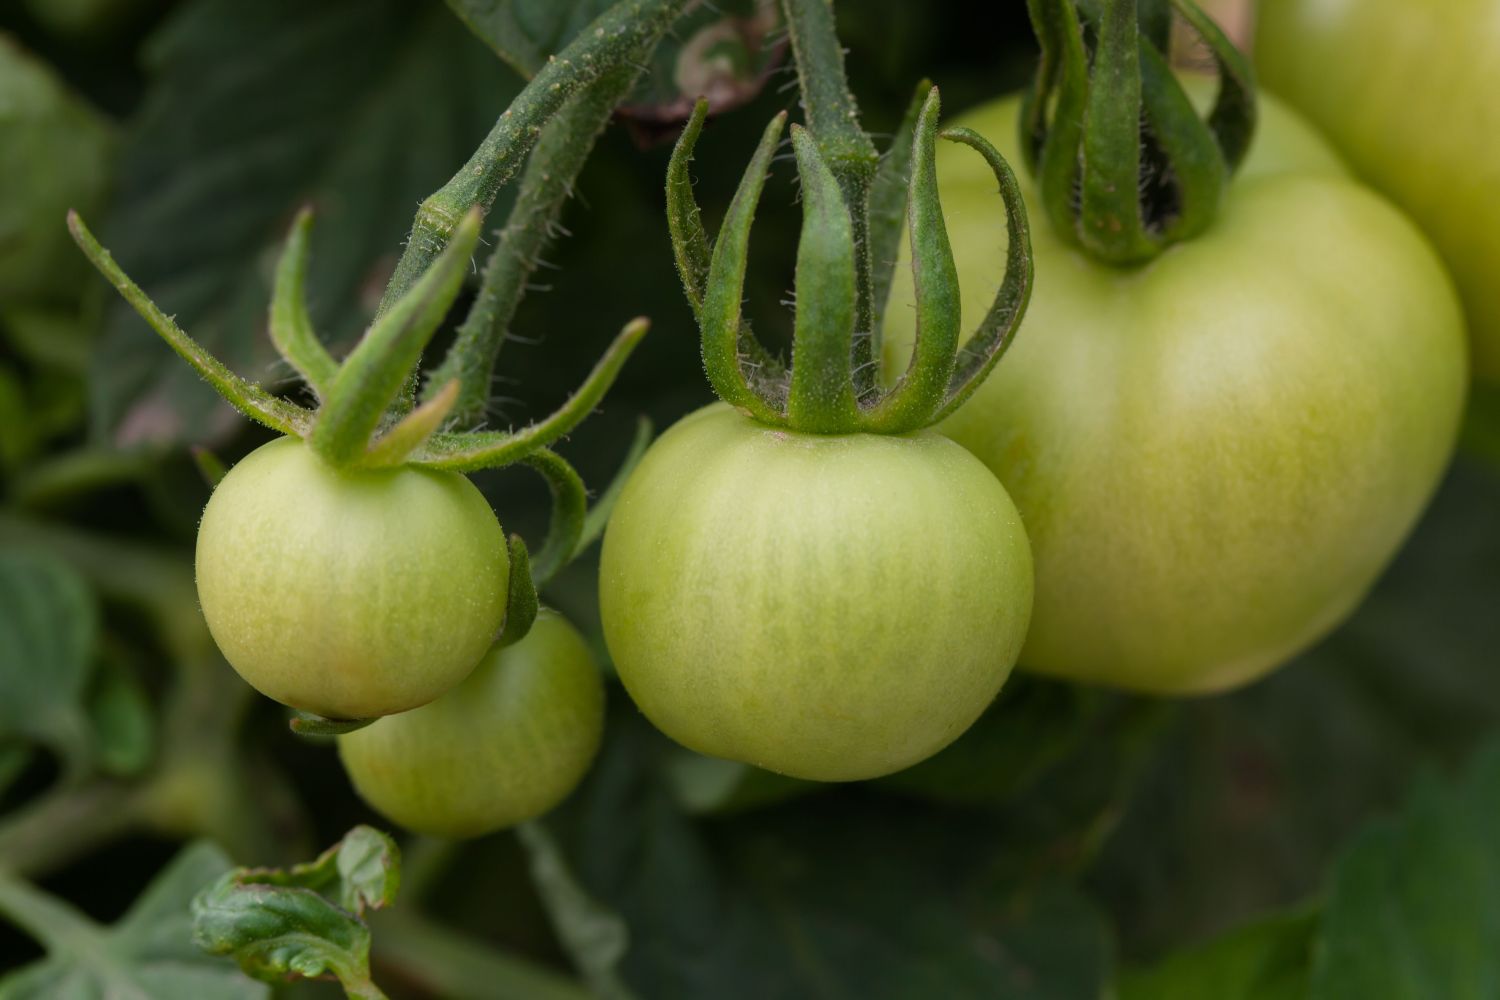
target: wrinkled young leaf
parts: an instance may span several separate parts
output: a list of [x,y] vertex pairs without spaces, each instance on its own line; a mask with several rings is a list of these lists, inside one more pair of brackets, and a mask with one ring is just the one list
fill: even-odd
[[1253,923],[1202,946],[1175,954],[1154,967],[1124,975],[1117,988],[1120,1000],[1306,1000],[1317,919],[1316,911],[1306,910]]
[[[620,110],[623,115],[647,125],[670,125],[687,119],[697,98],[706,97],[715,113],[743,104],[761,91],[782,52],[779,5],[775,0],[723,0],[695,5],[676,22],[671,33],[655,51],[634,92]],[[447,0],[449,6],[476,35],[519,73],[533,76],[551,55],[561,50],[579,31],[618,0]]]
[[65,563],[33,553],[0,552],[0,692],[0,742],[21,741],[44,745],[58,754],[75,773],[86,766],[92,751],[89,721],[83,706],[98,629],[98,610],[85,582]]
[[580,791],[550,823],[583,889],[626,919],[632,939],[620,966],[627,986],[642,997],[711,996],[724,1000],[770,1000],[841,995],[882,1000],[918,996],[994,1000],[1096,1000],[1110,964],[1106,930],[1100,915],[1078,893],[1054,881],[1023,882],[1010,878],[1004,858],[1016,851],[998,822],[915,804],[896,810],[861,788],[837,789],[718,825],[684,815],[662,770],[671,748],[634,713],[618,713],[599,763]]
[[193,937],[200,947],[213,954],[232,956],[246,972],[263,979],[334,976],[352,993],[370,985],[369,963],[370,933],[362,917],[368,909],[380,909],[393,901],[399,881],[399,850],[388,835],[361,825],[314,861],[284,869],[237,869],[227,873],[193,899]]
[[[124,141],[116,201],[100,235],[123,267],[185,329],[238,373],[253,380],[276,380],[291,375],[276,363],[266,328],[274,261],[297,209],[310,203],[317,214],[307,285],[313,323],[326,343],[342,347],[367,324],[419,200],[442,184],[476,147],[519,88],[519,80],[441,6],[394,0],[272,0],[248,5],[237,0],[195,0],[180,6],[146,48],[151,88]],[[123,440],[204,440],[222,431],[232,417],[197,376],[161,346],[125,303],[112,301],[92,373],[96,430]]]
[[90,210],[102,200],[108,182],[114,146],[113,130],[101,116],[65,88],[50,67],[23,51],[8,35],[0,34],[0,197],[0,303],[7,311],[26,301],[73,299],[85,266],[72,247],[63,220],[68,209]]
[[1328,892],[1313,967],[1309,1000],[1462,1000],[1494,997],[1500,988],[1500,788],[1500,743],[1492,743],[1479,755],[1461,780],[1450,785],[1425,780],[1398,818],[1368,827],[1338,862]]
[[230,861],[217,847],[203,841],[184,850],[161,872],[114,928],[102,928],[67,904],[7,875],[0,874],[0,913],[35,935],[48,950],[47,957],[0,979],[0,1000],[65,1000],[108,997],[112,1000],[267,1000],[270,989],[244,976],[230,964],[205,956],[193,946],[189,902],[202,886],[230,868]]

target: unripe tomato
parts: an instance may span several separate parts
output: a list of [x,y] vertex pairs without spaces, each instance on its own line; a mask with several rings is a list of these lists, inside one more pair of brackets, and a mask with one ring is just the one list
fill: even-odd
[[1256,55],[1263,82],[1322,128],[1364,178],[1406,210],[1431,237],[1457,281],[1469,322],[1477,374],[1500,380],[1500,199],[1495,196],[1500,170],[1500,0],[1260,0]]
[[[940,429],[980,457],[1004,483],[1023,514],[1037,563],[1036,607],[1021,666],[1041,673],[1162,693],[1213,692],[1258,678],[1330,630],[1353,609],[1400,545],[1435,488],[1453,448],[1467,374],[1462,318],[1452,285],[1426,241],[1397,210],[1344,175],[1331,154],[1287,110],[1265,99],[1255,145],[1210,230],[1145,265],[1126,269],[1099,264],[1061,242],[1023,180],[1032,215],[1036,278],[1031,304],[1010,351],[984,387]],[[987,170],[977,159],[940,150],[941,191],[968,314],[988,304],[1003,274],[1005,230]],[[1010,97],[972,112],[962,120],[1016,159],[1018,100]],[[913,338],[907,297],[889,309],[888,361],[903,358]]]
[[606,532],[601,565],[601,611],[607,641],[621,680],[640,708],[663,732],[692,749],[802,778],[837,781],[874,777],[907,767],[949,744],[979,716],[1007,678],[1027,627],[1032,587],[1030,550],[1015,507],[993,475],[963,449],[931,431],[896,436],[804,434],[765,428],[721,403],[687,416],[654,443],[623,491]]
[[492,649],[464,681],[433,702],[337,738],[341,760],[359,795],[381,814],[411,831],[464,838],[492,832],[543,814],[563,800],[583,778],[601,743],[605,698],[600,672],[584,640],[564,618],[544,609],[527,635],[513,646]]
[[198,594],[210,631],[229,663],[256,689],[281,703],[333,718],[364,718],[404,711],[429,702],[464,678],[493,643],[505,615],[509,562],[504,534],[491,508],[475,486],[459,474],[410,467],[342,472],[329,467],[300,439],[283,438],[264,445],[237,464],[217,486],[205,510],[198,533],[196,559]]

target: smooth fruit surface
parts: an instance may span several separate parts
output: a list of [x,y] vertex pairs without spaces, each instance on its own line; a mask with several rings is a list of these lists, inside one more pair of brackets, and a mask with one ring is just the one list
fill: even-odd
[[1477,375],[1500,380],[1500,210],[1500,99],[1500,0],[1260,0],[1256,59],[1264,84],[1309,117],[1347,157],[1358,173],[1408,212],[1433,240],[1459,285],[1470,327]]
[[298,439],[283,437],[256,450],[231,469],[211,496],[199,528],[196,556],[198,595],[212,635],[229,662],[257,690],[282,703],[333,718],[364,718],[404,711],[427,703],[462,680],[494,641],[505,612],[509,564],[503,531],[483,495],[462,475],[410,467],[335,472]]
[[606,533],[601,566],[601,610],[608,645],[622,681],[643,712],[667,735],[700,752],[814,780],[855,780],[897,771],[934,753],[962,733],[987,706],[1009,674],[1027,627],[1033,574],[1029,547],[1014,506],[994,476],[964,450],[932,431],[900,436],[800,434],[763,427],[720,403],[686,417],[654,443],[622,493]]
[[[1036,607],[1021,666],[1035,672],[1162,693],[1212,692],[1260,677],[1327,632],[1352,610],[1396,551],[1434,490],[1454,444],[1467,375],[1462,319],[1451,283],[1425,240],[1399,212],[1342,173],[1336,158],[1285,109],[1266,99],[1255,144],[1210,230],[1141,267],[1123,270],[1096,263],[1061,243],[1040,210],[1032,209],[1036,280],[1029,311],[993,377],[941,428],[995,470],[1023,514],[1037,563]],[[979,158],[944,148],[939,163],[945,212],[958,264],[965,314],[972,319],[991,301],[1003,270],[1005,230],[993,179]],[[1018,163],[1016,98],[985,106],[963,119]],[[893,300],[886,361],[899,367],[912,341],[907,297]],[[1023,179],[1029,206],[1037,205],[1034,189]]]
[[382,815],[414,832],[466,838],[492,832],[546,813],[567,796],[584,776],[598,749],[603,733],[604,693],[600,671],[580,633],[562,617],[544,609],[527,635],[514,645],[490,651],[465,681],[425,707],[385,718],[337,739],[342,762],[359,795]]

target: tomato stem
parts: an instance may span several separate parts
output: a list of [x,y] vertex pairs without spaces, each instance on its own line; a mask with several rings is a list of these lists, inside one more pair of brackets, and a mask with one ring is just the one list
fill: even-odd
[[832,0],[783,0],[788,35],[797,69],[807,126],[822,158],[841,190],[852,233],[856,293],[851,365],[859,398],[868,400],[877,390],[874,315],[870,235],[870,194],[879,166],[879,154],[860,124],[858,108],[846,79],[843,49],[837,36]]
[[635,64],[626,64],[606,74],[574,96],[545,127],[519,182],[517,197],[483,272],[480,290],[441,365],[426,378],[425,398],[430,398],[451,380],[459,380],[459,394],[451,416],[460,426],[478,426],[484,422],[491,391],[491,376],[504,341],[546,245],[558,229],[557,221],[573,190],[574,182],[618,103],[627,96],[641,73]]
[[584,28],[561,52],[551,57],[504,112],[468,161],[444,186],[424,200],[416,213],[406,245],[383,295],[377,316],[394,307],[420,278],[447,245],[460,221],[471,208],[478,207],[481,217],[487,214],[500,190],[515,176],[542,134],[543,126],[580,90],[621,66],[642,64],[673,21],[693,0],[629,0],[614,5]]

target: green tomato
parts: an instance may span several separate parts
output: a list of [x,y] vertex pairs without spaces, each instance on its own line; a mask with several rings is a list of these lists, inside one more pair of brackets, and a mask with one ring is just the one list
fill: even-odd
[[298,438],[282,438],[263,446],[238,463],[217,486],[205,510],[198,533],[196,559],[198,594],[210,631],[229,663],[256,689],[281,703],[332,718],[366,718],[404,711],[429,702],[464,679],[494,641],[505,615],[509,563],[504,533],[483,495],[462,475],[411,467],[355,471],[334,471]]
[[463,682],[433,702],[337,738],[341,760],[359,795],[382,815],[414,832],[466,838],[492,832],[544,814],[565,798],[580,782],[598,750],[603,732],[604,694],[600,671],[582,637],[564,618],[544,609],[527,635],[515,645],[493,649]]
[[1019,516],[1003,488],[974,457],[933,431],[901,435],[809,435],[768,428],[719,403],[684,418],[653,444],[621,495],[605,535],[599,584],[605,635],[620,678],[645,715],[668,735],[694,750],[802,778],[835,782],[868,778],[900,770],[935,753],[967,729],[997,693],[1012,667],[1030,618],[1032,558]]
[[[1462,318],[1450,281],[1422,236],[1382,199],[1347,178],[1334,157],[1285,109],[1267,99],[1254,147],[1208,232],[1135,269],[1098,264],[1058,240],[1024,179],[1033,225],[1036,278],[1032,302],[1011,349],[978,394],[940,428],[983,460],[1005,484],[1023,514],[1037,562],[1036,607],[1021,666],[1039,673],[1160,693],[1200,693],[1227,689],[1263,675],[1332,629],[1355,607],[1402,541],[1430,497],[1453,448],[1467,377]],[[1004,269],[1004,221],[989,170],[978,158],[945,148],[940,154],[941,190],[968,316],[991,301]],[[1017,163],[1018,98],[985,106],[963,119]],[[890,315],[887,364],[896,367],[912,343],[909,279]]]
[[1364,178],[1409,212],[1435,243],[1457,281],[1470,325],[1476,374],[1500,380],[1500,200],[1495,194],[1500,168],[1500,0],[1261,0],[1256,55],[1263,82],[1323,129]]

